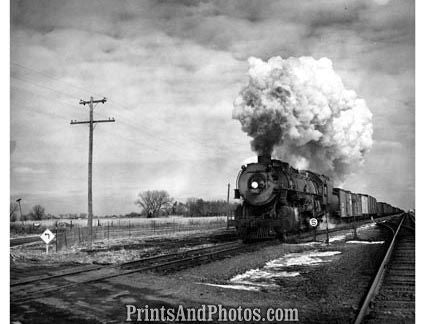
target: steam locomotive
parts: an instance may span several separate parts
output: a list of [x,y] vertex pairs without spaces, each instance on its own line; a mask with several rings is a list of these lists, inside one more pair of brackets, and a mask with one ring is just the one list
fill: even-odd
[[346,222],[363,219],[373,216],[380,217],[401,212],[401,210],[383,202],[377,202],[375,198],[369,195],[351,192],[340,188],[335,188],[331,179],[324,175],[305,170],[298,170],[292,167],[288,163],[266,156],[258,156],[258,163],[252,163],[242,166],[237,178],[237,186],[235,190],[235,199],[240,199],[241,202],[235,210],[235,226],[240,237],[245,241],[256,240],[273,236],[283,240],[287,234],[312,230],[315,224],[319,225],[330,220],[335,223]]

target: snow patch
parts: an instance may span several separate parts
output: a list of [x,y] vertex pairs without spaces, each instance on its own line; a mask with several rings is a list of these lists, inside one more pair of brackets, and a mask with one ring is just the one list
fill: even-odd
[[263,268],[259,269],[252,269],[237,275],[230,279],[228,284],[216,285],[218,284],[206,284],[209,285],[224,288],[244,290],[257,291],[263,288],[279,288],[279,280],[285,278],[291,278],[300,276],[300,271],[287,271],[294,266],[312,266],[322,263],[331,261],[330,257],[340,254],[340,251],[315,251],[307,251],[300,253],[290,253],[280,258],[267,262]]
[[347,238],[345,237],[348,235],[344,234],[343,235],[339,235],[332,237],[329,238],[329,242],[332,242],[341,241]]
[[345,243],[356,244],[382,244],[386,242],[384,241],[361,241],[351,240],[353,241],[348,241]]
[[223,285],[219,284],[201,283],[208,286],[219,287],[219,288],[234,289],[239,290],[256,291],[260,291],[260,287],[249,286],[245,285]]
[[306,251],[308,252],[296,253],[291,253],[281,258],[277,259],[267,262],[265,268],[268,269],[276,269],[280,268],[301,265],[315,265],[321,263],[328,262],[331,260],[324,260],[321,258],[336,255],[342,253],[339,251],[327,251],[323,252],[313,251]]
[[313,242],[297,243],[297,246],[310,246],[321,245],[324,243],[320,241],[311,241]]
[[[230,283],[231,282],[241,283],[247,280],[249,280],[249,282],[254,282],[267,280],[271,280],[284,277],[292,277],[297,276],[301,273],[297,272],[290,272],[286,271],[276,272],[272,272],[265,270],[257,269],[253,269],[241,274],[237,275],[230,279]],[[267,269],[267,265],[266,267],[263,269]]]
[[361,226],[357,229],[365,229],[373,227],[377,226],[376,225],[376,223],[368,223],[366,224]]

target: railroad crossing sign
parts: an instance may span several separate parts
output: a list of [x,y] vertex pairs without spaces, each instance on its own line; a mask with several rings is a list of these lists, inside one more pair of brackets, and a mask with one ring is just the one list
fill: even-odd
[[309,222],[312,227],[316,227],[318,224],[318,220],[315,218],[311,218],[309,221]]
[[49,244],[55,237],[55,235],[48,229],[46,229],[40,237],[46,244]]

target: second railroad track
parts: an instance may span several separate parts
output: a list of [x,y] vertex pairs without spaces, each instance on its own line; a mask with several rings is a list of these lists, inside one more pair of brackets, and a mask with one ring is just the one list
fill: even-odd
[[360,311],[356,319],[355,324],[366,323],[415,323],[415,235],[414,231],[415,227],[415,221],[413,216],[409,214],[405,214],[395,229],[393,239],[390,245],[366,297],[365,298]]

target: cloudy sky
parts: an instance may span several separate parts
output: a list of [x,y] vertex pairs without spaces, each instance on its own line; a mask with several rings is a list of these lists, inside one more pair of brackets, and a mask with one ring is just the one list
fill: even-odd
[[166,189],[175,199],[184,200],[189,197],[200,197],[208,199],[225,199],[228,181],[234,188],[235,178],[242,162],[255,154],[250,149],[250,139],[241,131],[239,122],[232,119],[233,101],[247,81],[248,58],[252,56],[267,59],[273,56],[308,56],[329,58],[347,88],[354,89],[367,103],[373,114],[374,144],[363,167],[348,177],[344,185],[349,190],[372,194],[378,199],[406,208],[413,207],[414,200],[414,2],[409,0],[341,1],[326,0],[298,1],[161,1],[13,0],[11,7],[11,197],[23,197],[23,213],[39,202],[51,213],[85,212],[87,203],[88,125],[69,125],[70,120],[87,120],[88,108],[78,104],[80,99],[108,97],[108,103],[95,107],[95,118],[115,117],[116,123],[97,124],[94,137],[94,214],[126,213],[137,209],[134,203],[138,192],[150,189]]

